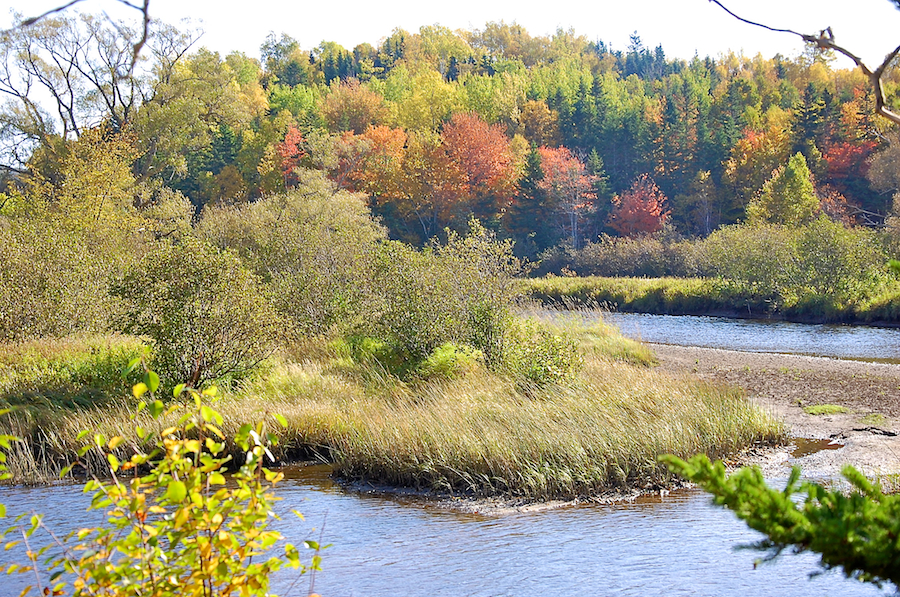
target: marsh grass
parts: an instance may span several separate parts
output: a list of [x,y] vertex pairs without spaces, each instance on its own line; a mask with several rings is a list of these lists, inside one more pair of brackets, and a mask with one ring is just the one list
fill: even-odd
[[17,406],[42,409],[65,408],[84,408],[127,393],[134,380],[122,378],[123,364],[147,351],[146,347],[138,338],[116,335],[91,335],[0,344],[0,407]]
[[732,313],[736,315],[774,315],[803,321],[894,322],[900,321],[900,283],[896,280],[884,278],[875,280],[851,299],[836,297],[826,292],[808,294],[801,296],[783,296],[770,289],[764,290],[730,280],[711,278],[689,278],[569,277],[549,276],[544,278],[527,279],[522,282],[525,294],[532,299],[547,305],[577,307],[598,307],[628,312],[697,315],[723,313]]
[[[288,422],[275,456],[280,460],[315,457],[333,462],[337,474],[350,480],[483,495],[515,495],[537,499],[587,496],[612,490],[663,487],[671,477],[656,461],[658,454],[671,453],[686,457],[701,452],[717,458],[755,444],[777,441],[784,433],[778,424],[735,391],[653,371],[649,352],[599,324],[572,334],[584,358],[582,369],[573,380],[523,391],[519,379],[480,366],[455,379],[413,380],[405,383],[383,371],[356,363],[332,343],[310,341],[272,363],[267,372],[226,393],[217,405],[225,420],[222,432],[230,437],[241,422],[279,412]],[[33,412],[20,409],[5,419],[3,427],[27,440],[9,460],[17,481],[35,480],[59,467],[77,446],[76,434],[84,428],[111,436],[133,426],[131,397],[124,397],[95,408]],[[170,422],[138,421],[149,430]],[[132,447],[122,445],[123,456]]]

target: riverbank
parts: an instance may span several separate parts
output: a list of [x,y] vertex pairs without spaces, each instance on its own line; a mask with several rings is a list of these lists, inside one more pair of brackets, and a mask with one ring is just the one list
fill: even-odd
[[771,291],[754,292],[719,279],[666,277],[658,278],[609,277],[593,276],[581,277],[548,276],[543,278],[531,278],[522,282],[526,296],[548,307],[583,308],[600,308],[624,312],[670,315],[701,315],[810,323],[844,323],[861,325],[900,326],[900,287],[895,283],[869,289],[865,295],[853,300],[838,301],[828,296],[817,295],[802,301],[789,300]]
[[[746,454],[741,463],[759,464],[767,477],[784,477],[794,464],[802,466],[805,476],[826,479],[838,477],[843,464],[850,464],[871,476],[886,476],[900,474],[900,365],[783,354],[744,352],[718,349],[650,344],[659,360],[658,370],[672,374],[741,387],[751,401],[784,422],[792,443],[784,448]],[[818,442],[807,442],[803,439],[822,440]],[[810,414],[824,410],[826,414]]]
[[[777,443],[783,437],[780,425],[733,390],[660,373],[649,366],[652,356],[646,348],[599,322],[586,326],[573,321],[557,324],[541,323],[550,338],[570,339],[579,355],[580,371],[555,383],[524,385],[521,379],[477,364],[457,378],[401,381],[373,363],[356,361],[338,343],[314,343],[283,354],[258,376],[226,391],[216,407],[224,418],[221,429],[229,437],[244,423],[266,417],[275,425],[274,412],[282,416],[281,444],[272,450],[280,462],[314,455],[333,464],[337,476],[350,481],[464,495],[543,501],[586,498],[610,493],[667,488],[673,478],[657,460],[658,454],[673,453],[686,457],[702,451],[712,457],[727,457],[753,445]],[[107,395],[93,407],[65,401],[41,401],[43,383],[58,385],[62,365],[54,366],[32,348],[6,351],[20,355],[21,367],[6,367],[5,396],[14,412],[2,418],[3,430],[26,440],[10,449],[9,466],[16,482],[36,482],[51,478],[81,445],[83,428],[109,437],[124,436],[137,424],[159,432],[173,421],[130,420],[134,398]],[[104,353],[116,345],[93,342],[81,347],[106,364]],[[118,446],[120,460],[138,446],[133,438]],[[106,460],[95,455],[93,463],[101,475]],[[68,362],[77,351],[71,347],[59,357]],[[46,381],[37,372],[53,372]],[[241,451],[231,445],[233,456],[240,457]]]

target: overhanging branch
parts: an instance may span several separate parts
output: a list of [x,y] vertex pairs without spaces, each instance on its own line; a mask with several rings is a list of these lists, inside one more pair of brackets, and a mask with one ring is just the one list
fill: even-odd
[[[740,17],[717,0],[709,0],[737,20],[770,31],[780,33],[786,33],[798,36],[806,43],[814,44],[821,49],[832,50],[841,54],[853,61],[868,79],[874,93],[876,102],[876,113],[895,123],[900,125],[900,115],[892,111],[887,107],[882,80],[884,72],[900,53],[900,45],[887,55],[881,65],[873,71],[865,64],[861,58],[845,48],[835,43],[831,27],[824,29],[817,35],[804,34],[790,29],[775,28]],[[900,7],[898,0],[892,0],[896,4]]]

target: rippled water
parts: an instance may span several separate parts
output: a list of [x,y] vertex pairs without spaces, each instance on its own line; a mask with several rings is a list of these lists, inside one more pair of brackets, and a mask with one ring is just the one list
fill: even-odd
[[624,313],[600,313],[580,312],[587,318],[598,317],[618,327],[624,335],[647,342],[759,352],[771,352],[900,363],[900,329],[842,325],[819,325],[699,316],[679,316]]
[[[712,596],[877,595],[893,593],[850,580],[833,571],[810,579],[807,575],[818,570],[814,555],[785,556],[775,563],[753,568],[760,553],[733,548],[759,539],[727,511],[711,507],[705,494],[681,491],[661,499],[645,499],[630,504],[578,506],[540,512],[487,516],[449,512],[418,499],[347,494],[330,481],[328,467],[288,468],[288,478],[279,491],[283,513],[295,508],[305,513],[305,522],[286,515],[280,525],[293,542],[310,538],[333,544],[324,553],[323,571],[315,577],[315,591],[328,596],[488,596],[707,595]],[[49,524],[62,526],[86,523],[81,513],[87,501],[74,487],[58,488],[0,488],[0,499],[13,510],[34,507],[47,512]],[[309,577],[297,579],[289,572],[275,579],[276,593],[304,595],[309,586]],[[18,594],[11,582],[0,579],[0,596]],[[285,592],[296,581],[293,593]]]

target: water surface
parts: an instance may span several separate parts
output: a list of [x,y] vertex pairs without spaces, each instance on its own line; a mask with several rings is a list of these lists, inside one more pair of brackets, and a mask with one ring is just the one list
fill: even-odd
[[[305,522],[288,515],[278,524],[294,543],[310,538],[333,544],[323,552],[323,571],[315,576],[314,590],[326,596],[358,596],[497,596],[698,595],[742,597],[811,595],[858,596],[892,594],[892,589],[880,590],[831,572],[809,579],[809,574],[818,570],[814,555],[789,556],[754,569],[759,553],[733,548],[760,539],[727,511],[710,506],[708,497],[698,492],[678,492],[662,498],[646,498],[633,503],[610,505],[582,505],[547,511],[496,516],[456,513],[417,499],[348,494],[330,480],[328,467],[289,468],[278,509],[286,513],[295,508],[304,513]],[[47,512],[48,523],[61,526],[86,523],[81,513],[87,501],[75,487],[39,488],[0,488],[0,497],[12,510],[35,507]],[[288,572],[275,579],[276,593],[305,595],[311,579]],[[0,595],[18,594],[11,583],[0,584]],[[286,591],[296,581],[293,593]]]

